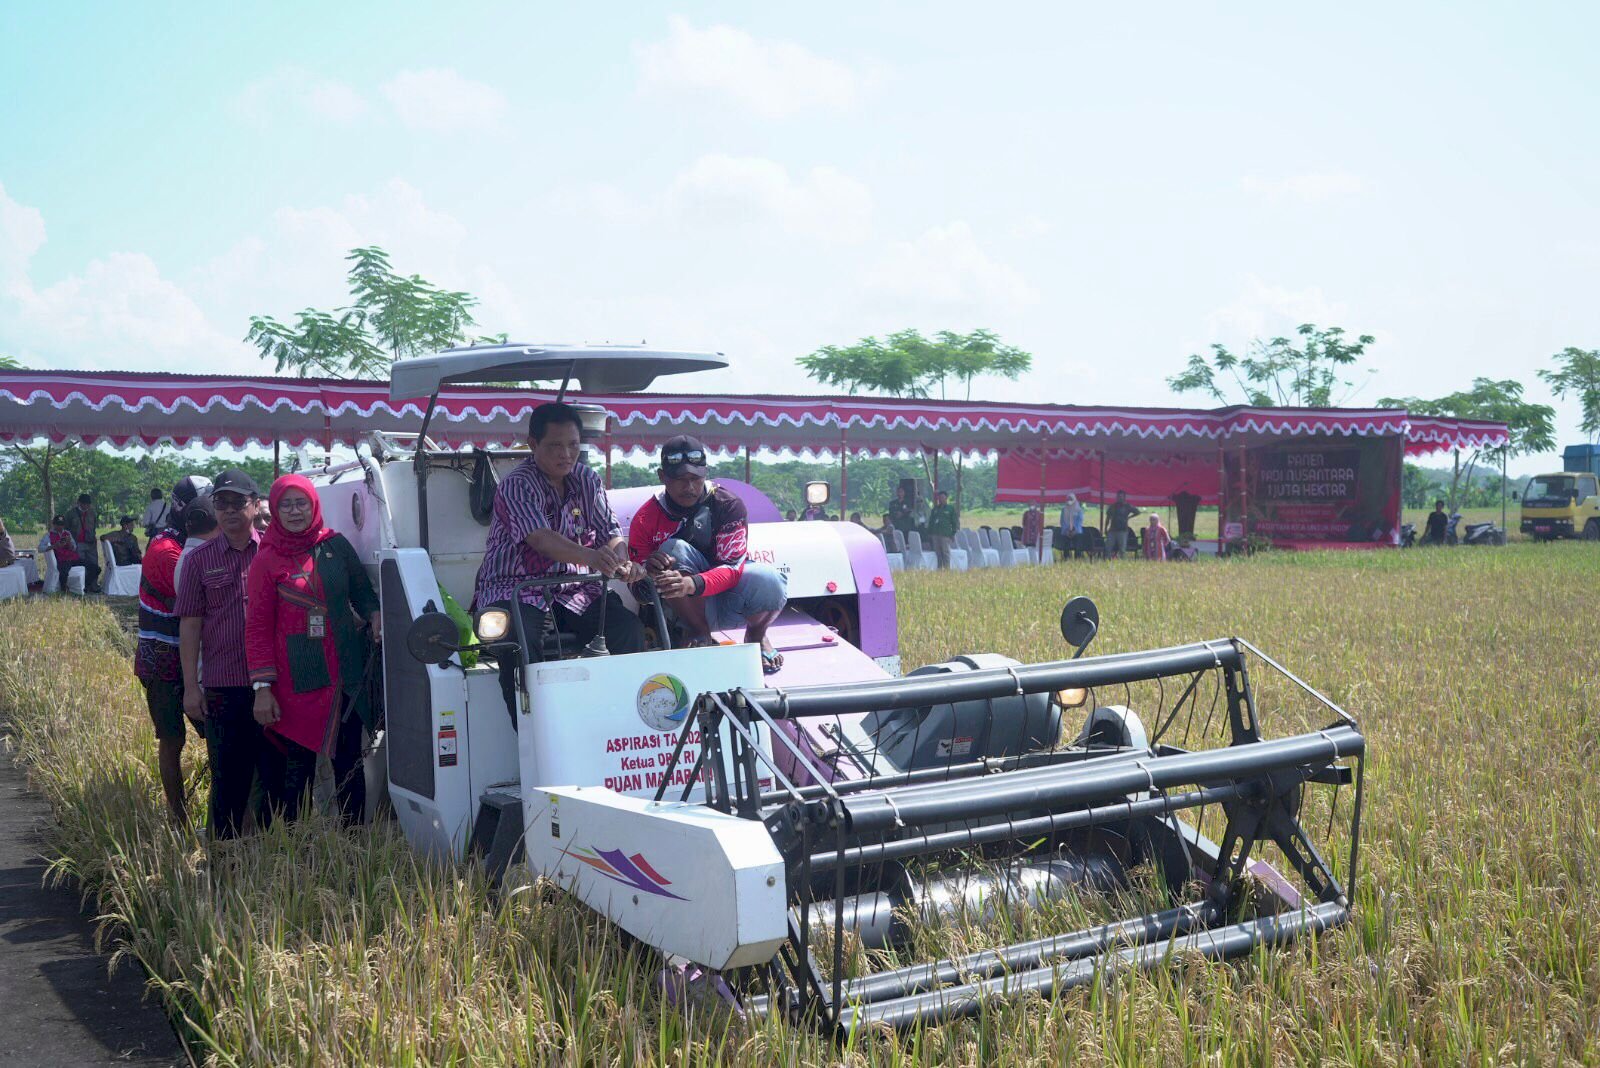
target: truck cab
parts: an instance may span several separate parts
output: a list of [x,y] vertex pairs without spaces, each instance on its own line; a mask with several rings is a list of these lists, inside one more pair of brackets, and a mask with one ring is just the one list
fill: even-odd
[[1580,538],[1584,540],[1600,540],[1600,445],[1569,446],[1563,453],[1565,471],[1535,476],[1529,480],[1522,499],[1521,531],[1537,540],[1553,540],[1559,538]]

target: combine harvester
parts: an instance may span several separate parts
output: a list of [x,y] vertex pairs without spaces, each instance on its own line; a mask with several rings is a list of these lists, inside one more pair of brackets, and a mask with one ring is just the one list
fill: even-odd
[[[751,506],[750,554],[787,571],[792,606],[771,632],[786,660],[779,676],[763,678],[754,645],[672,649],[666,619],[647,609],[655,644],[643,653],[614,657],[554,633],[527,635],[504,613],[481,613],[474,627],[490,651],[519,659],[518,728],[513,732],[492,666],[461,667],[457,625],[440,610],[440,590],[467,604],[487,531],[481,517],[496,477],[528,454],[439,450],[426,437],[439,388],[456,381],[571,381],[590,393],[644,389],[660,374],[726,365],[720,357],[633,349],[490,346],[395,364],[393,397],[432,397],[422,434],[408,454],[392,439],[375,439],[372,455],[320,476],[325,515],[353,521],[352,540],[375,568],[384,611],[387,782],[398,820],[416,847],[446,859],[477,852],[495,874],[546,876],[667,958],[719,972],[745,1012],[782,1014],[838,1034],[974,1015],[990,997],[1055,994],[1090,981],[1101,970],[1154,967],[1181,951],[1225,959],[1346,922],[1357,868],[1365,740],[1350,715],[1240,638],[1083,659],[1100,626],[1094,604],[1076,597],[1060,616],[1072,658],[1035,665],[981,653],[899,674],[893,583],[881,544],[852,523],[786,524],[754,488],[720,479]],[[1300,731],[1268,740],[1258,716],[1266,706]],[[611,496],[623,525],[647,493],[626,489]],[[991,948],[951,954],[950,942]]]

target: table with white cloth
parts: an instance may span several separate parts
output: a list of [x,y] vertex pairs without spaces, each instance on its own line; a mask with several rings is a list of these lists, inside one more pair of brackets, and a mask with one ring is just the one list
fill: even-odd
[[0,569],[0,600],[16,597],[25,597],[28,593],[28,583],[26,577],[25,570],[20,563],[15,563]]

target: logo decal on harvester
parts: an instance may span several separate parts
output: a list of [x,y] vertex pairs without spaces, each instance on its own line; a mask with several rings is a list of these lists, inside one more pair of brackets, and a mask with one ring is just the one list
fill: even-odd
[[681,901],[687,899],[664,889],[672,883],[654,870],[640,852],[626,858],[621,850],[597,850],[582,848],[575,851],[563,849],[563,854],[583,863],[610,879],[644,892]]
[[689,696],[686,688],[680,679],[670,674],[662,673],[651,676],[641,686],[636,697],[636,709],[643,722],[658,731],[672,731],[681,726],[689,708]]

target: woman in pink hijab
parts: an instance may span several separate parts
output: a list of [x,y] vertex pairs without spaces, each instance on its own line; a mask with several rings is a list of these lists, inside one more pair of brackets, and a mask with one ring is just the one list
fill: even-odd
[[1167,550],[1171,539],[1169,533],[1162,523],[1158,514],[1152,512],[1143,538],[1145,559],[1163,561],[1167,560]]
[[[370,640],[378,639],[381,623],[375,591],[351,544],[341,535],[325,527],[316,490],[305,477],[293,473],[279,478],[268,493],[272,517],[248,576],[245,639],[251,681],[255,690],[254,715],[285,753],[285,778],[276,801],[287,819],[295,819],[304,793],[313,780],[318,753],[327,753],[333,765],[340,812],[346,825],[361,821],[365,807],[365,785],[361,762],[364,722],[373,715],[365,683]],[[365,637],[359,630],[363,620],[370,631]]]

